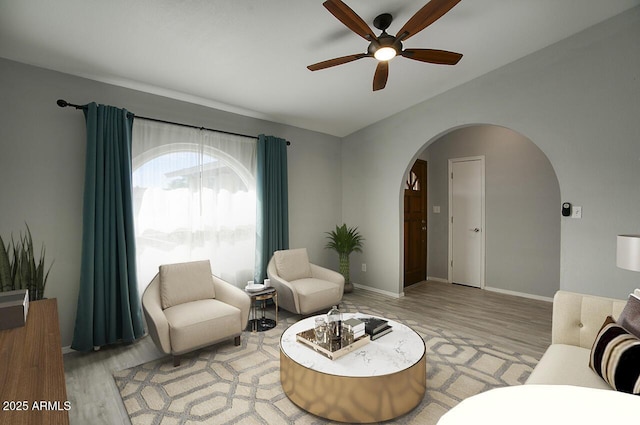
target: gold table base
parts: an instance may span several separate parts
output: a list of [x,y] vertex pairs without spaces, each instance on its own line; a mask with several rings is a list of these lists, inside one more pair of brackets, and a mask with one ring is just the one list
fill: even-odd
[[315,415],[335,421],[354,423],[368,423],[384,421],[398,417],[414,409],[423,399],[426,389],[426,355],[422,356],[418,362],[406,369],[387,375],[367,377],[354,377],[331,375],[316,371],[300,365],[286,355],[281,348],[280,355],[280,374],[283,390],[290,400],[301,408]]

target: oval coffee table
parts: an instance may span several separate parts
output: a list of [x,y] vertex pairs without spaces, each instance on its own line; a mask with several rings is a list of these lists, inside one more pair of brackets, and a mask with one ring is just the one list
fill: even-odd
[[[292,402],[312,414],[335,421],[358,423],[367,423],[383,421],[398,417],[410,411],[420,403],[424,396],[426,388],[426,351],[424,341],[414,330],[403,324],[387,319],[393,331],[335,360],[331,360],[295,340],[297,333],[313,328],[314,317],[309,317],[292,325],[282,334],[280,342],[280,374],[283,390]],[[343,314],[344,319],[352,317],[370,317],[369,314]]]

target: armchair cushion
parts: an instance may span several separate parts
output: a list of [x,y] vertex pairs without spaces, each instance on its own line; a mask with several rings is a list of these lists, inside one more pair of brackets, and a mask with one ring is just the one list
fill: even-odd
[[160,291],[162,308],[165,309],[188,302],[206,299],[215,299],[215,294],[214,285],[209,260],[165,265],[161,265],[159,269],[160,279]]
[[172,353],[179,354],[190,351],[198,347],[206,346],[234,334],[241,334],[241,309],[214,299],[206,299],[175,305],[164,310],[169,325],[169,329]]
[[332,282],[314,278],[299,279],[295,281],[295,288],[299,303],[299,310],[305,314],[317,311],[328,306],[337,304],[342,296],[342,287]]
[[312,276],[308,255],[306,248],[299,248],[301,249],[296,249],[277,251],[274,252],[274,259],[278,275],[285,280],[290,282],[295,280],[309,278]]

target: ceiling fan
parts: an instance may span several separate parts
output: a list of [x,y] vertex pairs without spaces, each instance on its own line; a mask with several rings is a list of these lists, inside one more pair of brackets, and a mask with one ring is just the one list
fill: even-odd
[[327,0],[322,4],[325,8],[353,32],[370,42],[366,53],[353,54],[320,62],[307,67],[311,72],[347,63],[367,57],[373,57],[379,61],[374,75],[373,86],[374,91],[383,89],[386,85],[389,69],[388,61],[398,55],[418,61],[436,64],[451,65],[457,64],[462,57],[462,54],[443,50],[425,49],[404,49],[402,43],[436,21],[462,0],[432,0],[415,13],[398,32],[395,36],[387,34],[386,30],[390,25],[393,18],[391,14],[385,13],[376,17],[373,22],[374,26],[383,32],[377,37],[366,22],[341,0]]

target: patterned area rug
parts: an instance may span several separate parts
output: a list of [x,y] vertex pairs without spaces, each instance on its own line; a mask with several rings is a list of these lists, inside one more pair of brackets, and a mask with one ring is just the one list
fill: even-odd
[[[114,378],[133,425],[258,424],[326,424],[331,422],[307,413],[292,403],[282,391],[279,378],[279,337],[285,329],[300,318],[281,310],[278,326],[270,331],[257,333],[244,332],[240,347],[234,346],[232,341],[207,348],[183,357],[181,366],[174,368],[169,357],[114,373]],[[535,358],[487,344],[470,337],[431,327],[426,324],[387,315],[390,319],[404,323],[420,334],[425,341],[427,349],[427,392],[421,404],[408,414],[387,423],[408,424],[435,424],[445,412],[467,397],[497,387],[523,384],[537,362]],[[341,310],[349,312],[357,311],[378,316],[385,316],[384,312],[361,307],[356,309],[352,303],[343,302]]]

